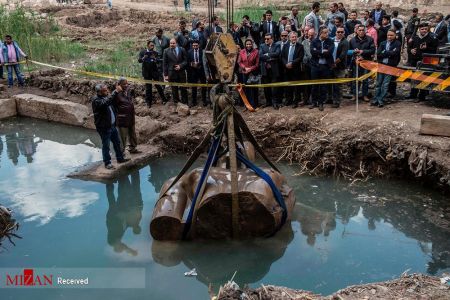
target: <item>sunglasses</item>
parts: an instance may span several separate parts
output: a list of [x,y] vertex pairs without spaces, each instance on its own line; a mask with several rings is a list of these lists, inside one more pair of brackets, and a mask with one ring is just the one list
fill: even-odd
[[271,38],[265,38],[265,40],[271,40]]
[[283,37],[289,36],[287,35],[280,35]]
[[337,33],[344,33],[344,31],[337,31]]

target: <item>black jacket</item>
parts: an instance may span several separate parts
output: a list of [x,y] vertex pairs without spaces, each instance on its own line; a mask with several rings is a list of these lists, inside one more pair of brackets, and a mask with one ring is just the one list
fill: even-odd
[[270,68],[272,73],[272,76],[278,77],[280,75],[279,70],[280,47],[276,43],[272,43],[272,44],[269,52],[269,47],[264,43],[265,44],[261,44],[259,52],[259,59],[260,63],[261,75],[264,76],[268,75],[268,73],[267,69]]
[[299,44],[301,43],[296,43],[294,49],[292,65],[293,65],[292,69],[288,69],[285,67],[288,63],[289,55],[289,51],[291,43],[287,43],[283,48],[283,50],[281,54],[281,59],[285,72],[289,73],[293,73],[298,79],[300,74],[301,68],[301,64],[303,60],[304,54],[304,50],[303,45]]
[[[186,51],[184,48],[178,47],[179,52],[177,57],[172,51],[172,48],[169,48],[165,49],[163,57],[163,70],[164,76],[169,76],[169,78],[174,74],[177,72],[184,72],[187,66],[187,56]],[[180,65],[181,69],[177,71],[174,68],[176,64]]]
[[349,47],[349,41],[348,43],[347,39],[343,38],[339,43],[337,48],[336,55],[336,59],[340,58],[338,59],[341,60],[337,63],[335,69],[340,70],[345,70],[347,65],[347,54]]
[[[138,62],[143,64],[142,65],[142,75],[144,79],[158,78],[159,76],[158,64],[162,62],[161,56],[160,58],[157,51],[151,51],[147,49],[143,49],[139,54]],[[144,59],[144,57],[147,53],[147,58]],[[152,76],[152,75],[156,75],[157,76]]]
[[[378,22],[379,26],[382,26],[382,20],[383,16],[387,15],[386,14],[386,12],[383,8],[381,11],[381,12]],[[370,13],[369,15],[372,20],[376,23],[378,23],[375,20],[375,9],[373,9]]]
[[190,49],[188,52],[187,57],[188,69],[188,75],[194,78],[195,79],[203,78],[205,77],[203,57],[203,51],[202,49],[198,49],[198,64],[196,65],[195,66],[194,49]]
[[94,122],[97,129],[100,130],[108,129],[114,126],[111,122],[111,113],[110,106],[115,116],[115,112],[112,105],[113,99],[116,95],[116,90],[111,95],[107,96],[102,96],[96,95],[91,99],[93,112],[94,116]]
[[[422,60],[423,53],[436,53],[437,51],[438,45],[438,41],[434,35],[430,33],[429,33],[424,37],[422,38],[418,35],[417,34],[412,37],[413,41],[410,44],[410,49],[408,50],[413,63]],[[411,52],[412,49],[416,49],[417,51],[415,55]],[[424,45],[427,47],[424,49],[420,49],[420,45]]]
[[445,45],[448,41],[447,29],[448,31],[447,25],[445,21],[440,22],[440,26],[435,28],[435,32],[434,33],[436,37],[439,42],[439,46]]
[[223,29],[219,25],[215,26],[215,29],[213,25],[212,24],[211,29],[211,31],[209,26],[206,26],[205,31],[206,38],[208,39],[212,33],[216,32],[217,33],[223,33]]
[[360,49],[358,50],[363,50],[363,53],[361,55],[363,59],[367,60],[371,60],[374,55],[376,50],[374,42],[374,40],[370,37],[366,35],[361,39],[357,36],[356,36],[350,40],[349,49],[351,50]]
[[[394,40],[390,45],[389,49],[387,52],[386,49],[387,41],[383,41],[379,46],[377,50],[377,59],[378,63],[386,64],[395,67],[399,64],[401,57],[401,51],[402,45],[400,41],[396,40]],[[384,63],[383,60],[387,58],[388,59],[387,63]]]
[[361,21],[359,20],[348,20],[345,24],[345,26],[346,30],[349,35],[353,33],[356,25],[360,25],[361,23]]
[[378,37],[377,42],[379,46],[382,42],[387,40],[387,36],[388,30],[391,28],[390,24],[387,26],[381,26],[378,30]]
[[[333,54],[334,48],[334,41],[329,38],[323,41],[318,38],[316,38],[311,42],[310,51],[312,56],[311,61],[311,65],[313,66],[317,66],[319,65],[319,61],[322,57],[326,60],[326,64],[331,68],[333,66],[334,62]],[[321,51],[324,50],[329,50],[325,52]]]
[[[271,21],[272,27],[273,41],[275,42],[279,40],[280,32],[279,33],[279,28],[276,22],[275,21]],[[268,31],[268,23],[269,22],[265,21],[260,24],[260,28],[259,30],[261,34],[261,41],[263,41],[264,37]]]

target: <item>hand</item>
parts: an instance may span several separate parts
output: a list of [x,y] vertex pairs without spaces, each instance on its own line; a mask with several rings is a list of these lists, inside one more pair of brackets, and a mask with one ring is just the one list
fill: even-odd
[[148,57],[148,55],[146,53],[143,57],[143,59],[149,58]]
[[164,80],[167,81],[169,80],[168,76],[164,76]]
[[180,69],[180,66],[179,65],[175,65],[174,69],[177,71],[181,70]]
[[293,68],[291,61],[290,63],[286,64],[286,68],[291,69],[292,69],[292,66]]
[[416,48],[412,48],[414,49],[411,49],[411,53],[414,55],[416,55],[417,51]]
[[408,43],[412,43],[413,39],[411,37],[408,41]]
[[335,61],[335,65],[341,62],[340,58],[337,58]]
[[115,91],[118,93],[122,92],[123,90],[121,86],[120,85],[116,85]]
[[420,45],[420,49],[426,49],[427,48],[426,43],[424,43]]

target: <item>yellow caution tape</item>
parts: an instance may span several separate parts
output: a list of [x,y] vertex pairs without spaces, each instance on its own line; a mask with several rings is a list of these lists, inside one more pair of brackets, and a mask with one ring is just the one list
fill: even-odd
[[[362,81],[374,75],[377,72],[373,70],[368,73],[358,78],[340,78],[332,79],[310,80],[304,80],[284,82],[279,82],[275,83],[247,85],[243,84],[230,84],[229,87],[236,87],[239,85],[243,87],[254,88],[276,87],[297,86],[313,85],[324,84],[340,84],[352,82],[357,81]],[[29,60],[29,62],[42,66],[63,70],[70,72],[75,73],[101,78],[117,80],[120,76],[87,71],[57,66],[32,60]],[[156,81],[130,77],[127,77],[127,81],[144,84],[152,84],[169,86],[188,87],[211,87],[215,85],[213,84],[185,83]]]

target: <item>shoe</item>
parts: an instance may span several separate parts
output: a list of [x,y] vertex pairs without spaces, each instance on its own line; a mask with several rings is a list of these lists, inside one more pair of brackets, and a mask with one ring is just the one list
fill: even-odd
[[384,107],[384,105],[382,104],[378,104],[379,109],[380,108]]
[[318,106],[314,104],[313,104],[309,106],[309,109],[313,109]]
[[135,148],[136,149],[133,149],[129,150],[129,153],[134,154],[141,153],[143,152],[139,150]]
[[356,97],[354,96],[353,96],[349,99],[352,101],[356,101]]
[[414,103],[418,103],[422,101],[422,99],[417,98],[413,100]]
[[320,104],[319,107],[319,111],[323,111],[324,109],[323,104]]
[[105,168],[111,170],[111,169],[115,169],[115,168],[112,164],[109,164],[105,165]]
[[370,102],[370,100],[368,96],[364,96],[363,99],[363,101],[368,102]]
[[298,106],[297,102],[296,104],[295,102],[292,106],[293,109],[297,108]]
[[409,95],[404,99],[415,99],[417,98],[411,95]]
[[279,109],[279,106],[276,104],[274,104],[273,107],[276,111],[277,110]]
[[336,103],[335,102],[332,106],[332,108],[339,108],[340,106],[340,104]]
[[124,158],[120,160],[117,160],[118,163],[124,163],[131,160],[127,158]]

